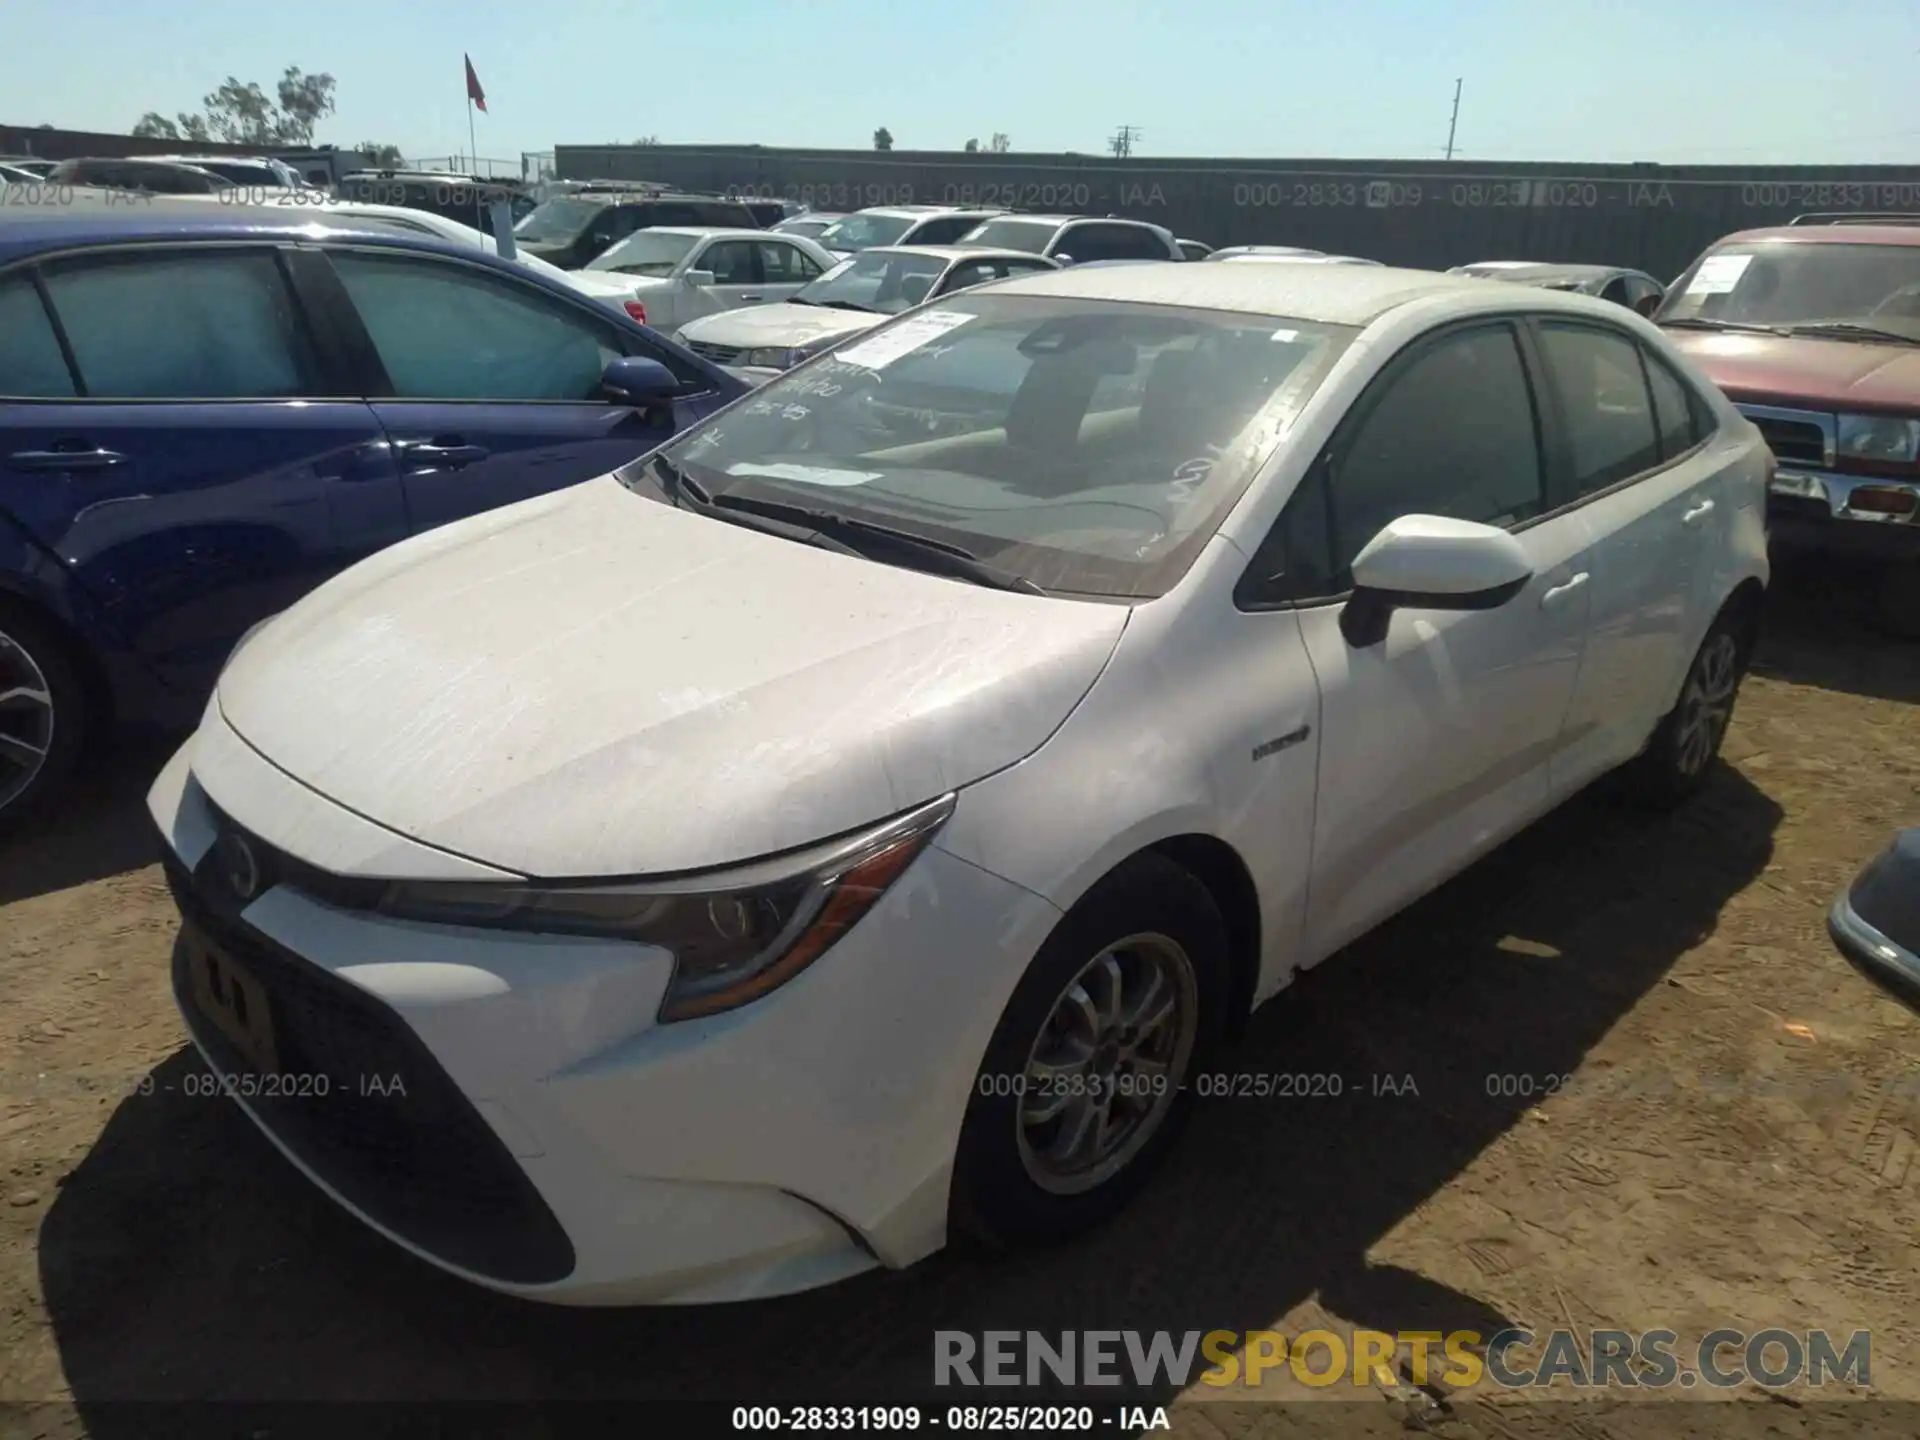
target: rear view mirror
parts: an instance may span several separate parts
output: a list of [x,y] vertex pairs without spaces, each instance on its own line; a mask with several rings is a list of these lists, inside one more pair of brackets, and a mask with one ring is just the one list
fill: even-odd
[[616,402],[643,409],[659,405],[671,399],[680,390],[680,382],[668,368],[657,360],[640,356],[628,356],[612,360],[603,371],[602,386],[608,397]]
[[709,287],[715,285],[717,278],[714,271],[701,269],[693,269],[684,272],[684,278],[688,283],[697,287]]
[[1521,591],[1534,573],[1525,548],[1507,530],[1441,516],[1409,515],[1394,520],[1377,534],[1352,562],[1354,589],[1341,617],[1342,633],[1358,649],[1383,641],[1394,609],[1491,610],[1505,604]]

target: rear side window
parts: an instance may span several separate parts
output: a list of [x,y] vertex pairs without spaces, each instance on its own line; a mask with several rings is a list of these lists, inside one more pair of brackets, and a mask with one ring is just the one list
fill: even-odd
[[87,396],[94,399],[154,400],[290,398],[314,394],[318,388],[318,370],[311,344],[274,255],[262,252],[210,251],[71,262],[45,271],[47,294],[66,334]]
[[978,216],[938,216],[927,219],[909,233],[901,243],[925,245],[942,245],[954,243],[981,223]]
[[77,393],[56,336],[36,290],[23,278],[0,281],[0,395],[18,398],[69,398]]
[[1624,335],[1592,327],[1543,322],[1539,327],[1542,350],[1562,405],[1573,470],[1571,478],[1575,495],[1589,495],[1658,465],[1660,447],[1638,345]]
[[1663,459],[1671,458],[1689,449],[1703,437],[1702,410],[1690,391],[1662,359],[1642,349]]
[[389,377],[397,399],[435,400],[583,402],[598,399],[604,367],[623,353],[612,330],[500,275],[450,263],[339,250],[331,258]]
[[1071,255],[1078,262],[1119,259],[1169,259],[1166,247],[1153,232],[1139,226],[1097,223],[1071,227],[1055,247],[1056,251]]

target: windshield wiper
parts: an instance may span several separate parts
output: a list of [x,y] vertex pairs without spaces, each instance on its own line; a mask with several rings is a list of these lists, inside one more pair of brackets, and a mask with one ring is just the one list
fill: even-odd
[[1785,330],[1777,326],[1754,323],[1692,317],[1686,318],[1665,319],[1657,321],[1661,328],[1676,328],[1720,331],[1726,330],[1750,333],[1785,334]]
[[826,308],[830,308],[853,311],[863,313],[886,313],[876,310],[872,307],[845,300],[823,300],[806,302]]
[[1920,345],[1920,336],[1891,330],[1863,323],[1850,321],[1826,321],[1801,324],[1783,327],[1782,334],[1795,335],[1826,336],[1875,340],[1908,345]]
[[859,549],[838,537],[781,516],[757,514],[715,498],[678,464],[662,455],[655,455],[649,463],[662,489],[676,508],[687,508],[725,521],[859,558],[869,558]]
[[870,559],[881,559],[870,551],[891,548],[928,563],[926,569],[987,587],[1042,596],[1048,593],[1030,580],[990,565],[964,548],[879,523],[789,503],[721,493],[708,501],[714,508],[776,520],[838,540]]

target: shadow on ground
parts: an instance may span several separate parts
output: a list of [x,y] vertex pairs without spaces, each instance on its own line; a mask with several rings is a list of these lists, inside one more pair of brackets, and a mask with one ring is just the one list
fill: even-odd
[[64,795],[56,798],[47,811],[0,828],[0,906],[133,870],[159,861],[159,850],[145,806],[146,792],[178,743],[178,738],[132,733],[99,746]]
[[1908,703],[1920,703],[1920,640],[1896,638],[1879,629],[1876,622],[1878,571],[1873,567],[1817,553],[1776,560],[1766,607],[1762,641],[1752,667],[1755,674],[1842,692]]
[[[1681,815],[1649,819],[1591,792],[1529,830],[1445,888],[1308,976],[1257,1016],[1231,1068],[1347,1077],[1341,1099],[1204,1102],[1171,1166],[1117,1222],[1066,1247],[1001,1261],[945,1253],[906,1273],[868,1275],[813,1295],[727,1307],[623,1312],[539,1308],[468,1287],[414,1261],[335,1209],[282,1161],[231,1104],[183,1093],[194,1064],[179,1054],[156,1071],[156,1094],[124,1102],[49,1210],[39,1237],[43,1285],[65,1370],[91,1435],[121,1440],[152,1433],[141,1413],[112,1402],[178,1398],[428,1400],[730,1399],[929,1397],[935,1330],[1262,1329],[1310,1296],[1341,1321],[1386,1329],[1496,1329],[1503,1319],[1475,1297],[1367,1260],[1370,1248],[1514,1123],[1528,1101],[1488,1096],[1489,1073],[1565,1074],[1712,927],[1723,904],[1767,865],[1780,809],[1725,766]],[[1370,1095],[1374,1074],[1414,1077],[1419,1098]]]

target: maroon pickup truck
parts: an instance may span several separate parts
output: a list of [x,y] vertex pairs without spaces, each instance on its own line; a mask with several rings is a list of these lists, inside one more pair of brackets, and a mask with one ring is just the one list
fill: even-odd
[[1803,216],[1790,226],[1736,233],[1715,244],[1677,280],[1654,318],[1762,431],[1777,458],[1768,514],[1776,550],[1815,548],[1859,557],[1880,566],[1882,618],[1889,630],[1920,637],[1920,215]]

